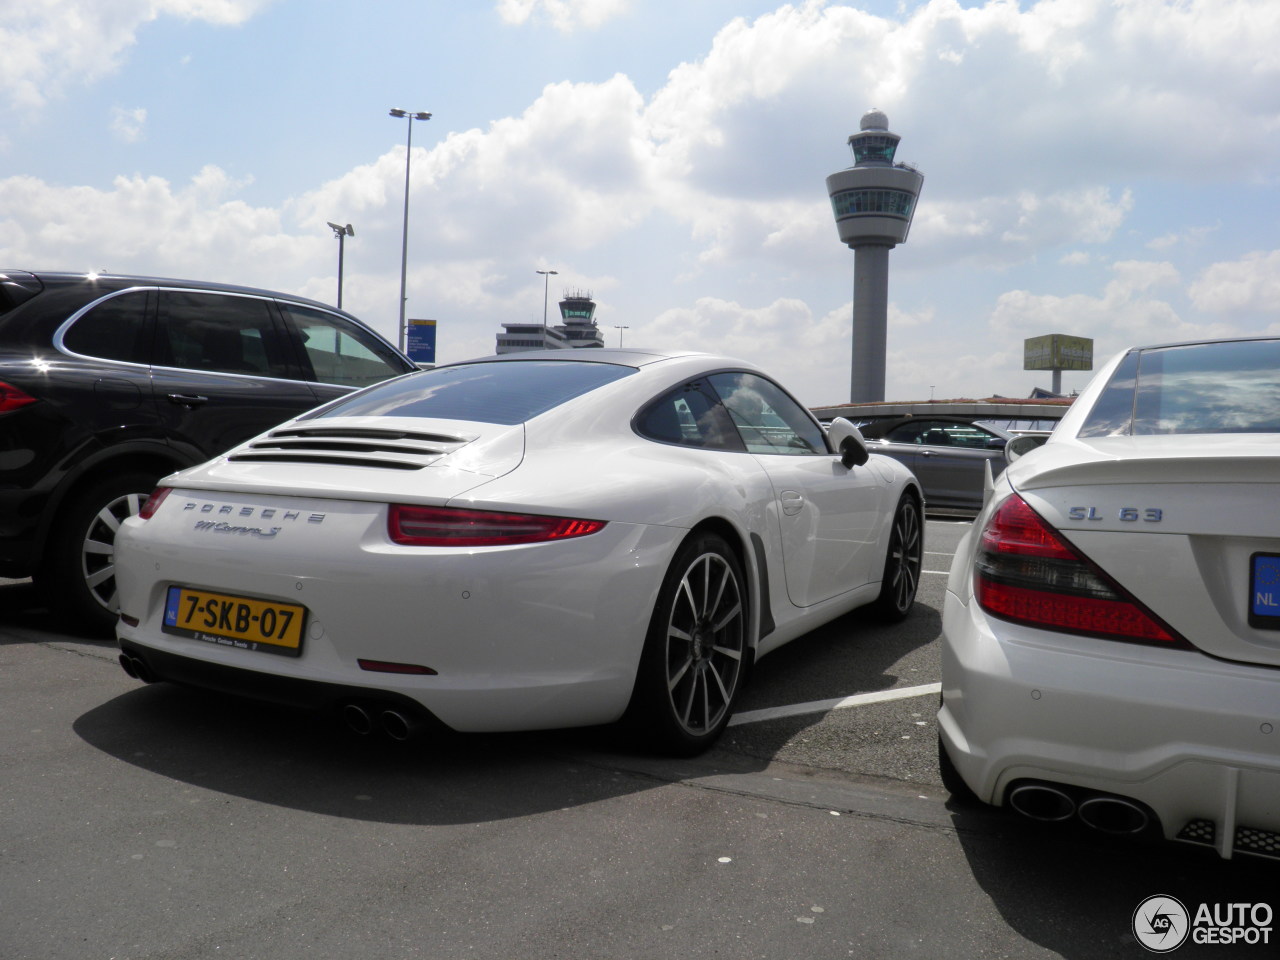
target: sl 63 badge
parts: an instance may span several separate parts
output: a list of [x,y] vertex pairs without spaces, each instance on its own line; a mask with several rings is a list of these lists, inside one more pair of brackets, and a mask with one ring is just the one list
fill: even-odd
[[[1115,518],[1124,522],[1140,522],[1157,523],[1163,520],[1163,508],[1155,508],[1121,507],[1116,511]],[[1105,512],[1097,507],[1091,506],[1076,506],[1069,509],[1068,515],[1071,520],[1084,521],[1100,521],[1108,518]]]

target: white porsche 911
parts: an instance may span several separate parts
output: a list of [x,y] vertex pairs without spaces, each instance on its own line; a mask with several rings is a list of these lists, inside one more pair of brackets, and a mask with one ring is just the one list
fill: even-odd
[[751,665],[766,652],[856,607],[886,619],[904,618],[913,606],[922,555],[922,497],[912,473],[891,459],[868,455],[859,432],[845,420],[824,429],[809,412],[762,372],[736,360],[706,355],[592,349],[518,353],[450,365],[385,382],[302,415],[205,464],[168,477],[116,538],[121,663],[130,675],[340,711],[352,729],[404,736],[431,718],[459,731],[505,731],[603,724],[626,718],[654,746],[679,754],[706,749],[724,729]]
[[955,557],[945,599],[939,762],[952,795],[1009,807],[1041,821],[1077,821],[1110,833],[1162,836],[1214,848],[1224,857],[1245,853],[1280,857],[1280,338],[1257,338],[1153,346],[1125,351],[1101,369],[1043,446],[1011,460]]

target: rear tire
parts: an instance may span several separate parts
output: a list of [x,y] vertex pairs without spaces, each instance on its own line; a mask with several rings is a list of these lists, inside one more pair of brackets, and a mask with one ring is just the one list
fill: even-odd
[[910,613],[915,601],[922,566],[923,546],[923,532],[918,505],[914,498],[907,494],[899,503],[892,523],[880,594],[870,607],[872,614],[879,620],[890,623],[903,621]]
[[67,625],[105,639],[113,638],[118,609],[115,578],[115,540],[121,521],[137,513],[152,491],[158,478],[153,474],[132,472],[98,480],[73,497],[63,508],[61,517],[51,532],[46,560],[37,579],[52,612]]
[[650,623],[628,715],[632,732],[647,745],[677,756],[691,756],[707,750],[719,737],[730,719],[736,699],[744,683],[750,651],[745,583],[740,563],[729,545],[716,534],[704,533],[690,538],[680,549],[664,579]]

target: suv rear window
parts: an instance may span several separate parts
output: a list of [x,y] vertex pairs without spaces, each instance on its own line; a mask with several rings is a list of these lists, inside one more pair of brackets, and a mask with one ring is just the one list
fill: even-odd
[[1133,350],[1120,363],[1079,432],[1080,437],[1176,434],[1280,433],[1280,339],[1218,342]]
[[484,362],[445,367],[400,378],[365,390],[324,409],[315,417],[386,416],[449,419],[507,425],[522,423],[565,402],[636,372],[636,368],[608,363],[547,360]]

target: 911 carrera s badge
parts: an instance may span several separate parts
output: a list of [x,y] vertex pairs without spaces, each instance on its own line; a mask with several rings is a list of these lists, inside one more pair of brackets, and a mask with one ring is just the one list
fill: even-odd
[[253,537],[263,539],[273,538],[281,531],[281,527],[275,526],[265,530],[260,527],[252,527],[241,525],[234,525],[224,521],[202,520],[196,522],[194,527],[196,531],[207,531]]
[[1138,522],[1157,523],[1163,520],[1163,508],[1122,507],[1113,512],[1094,506],[1076,506],[1069,509],[1068,515],[1071,520],[1082,521],[1100,521],[1108,519],[1116,519],[1123,522]]

